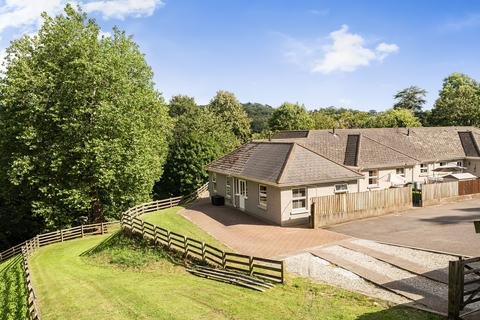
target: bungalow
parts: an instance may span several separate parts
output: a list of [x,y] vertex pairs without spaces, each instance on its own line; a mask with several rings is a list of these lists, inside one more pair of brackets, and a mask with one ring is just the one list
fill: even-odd
[[[452,174],[461,180],[463,176],[473,179],[480,173],[480,152],[477,142],[480,138],[480,130],[474,127],[426,127],[420,128],[340,129],[325,130],[291,131],[278,133],[267,140],[252,141],[208,165],[210,195],[220,195],[225,197],[225,203],[260,218],[281,225],[289,225],[305,223],[310,219],[310,206],[314,197],[347,192],[361,192],[403,186],[409,184],[420,184],[452,179]],[[469,175],[458,175],[458,173],[469,173]]]

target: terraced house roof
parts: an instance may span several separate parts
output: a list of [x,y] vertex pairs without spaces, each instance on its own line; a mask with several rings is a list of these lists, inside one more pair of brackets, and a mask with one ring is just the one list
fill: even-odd
[[480,141],[480,130],[474,127],[427,127],[423,128],[388,128],[319,130],[284,132],[273,136],[271,141],[257,141],[248,143],[210,164],[208,170],[279,186],[288,186],[353,180],[363,178],[359,171],[365,169],[401,167],[424,163],[462,159],[468,157],[478,157],[480,153],[477,141]]
[[213,162],[208,166],[208,170],[233,176],[240,177],[278,186],[288,186],[329,182],[355,180],[364,177],[358,173],[294,142],[251,142],[246,144],[229,154]]

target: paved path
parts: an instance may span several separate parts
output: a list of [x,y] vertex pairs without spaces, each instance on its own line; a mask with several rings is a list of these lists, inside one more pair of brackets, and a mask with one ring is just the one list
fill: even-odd
[[310,248],[348,238],[347,236],[323,229],[312,230],[314,229],[296,227],[281,227],[269,224],[262,221],[233,208],[225,206],[213,206],[209,203],[209,199],[201,199],[188,208],[181,211],[181,214],[239,253],[264,257],[275,257],[284,256],[295,253],[305,251]]
[[480,219],[480,199],[475,199],[451,204],[414,209],[396,214],[350,222],[329,228],[329,230],[360,238],[399,244],[472,256],[480,256],[480,234],[476,234],[472,220]]

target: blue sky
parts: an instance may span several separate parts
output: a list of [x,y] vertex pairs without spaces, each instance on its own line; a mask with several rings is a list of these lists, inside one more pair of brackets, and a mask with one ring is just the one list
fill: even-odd
[[[107,32],[115,25],[133,35],[154,71],[156,85],[167,100],[174,94],[187,94],[195,97],[198,103],[205,104],[220,90],[232,91],[243,102],[258,102],[277,106],[286,101],[303,103],[309,109],[333,105],[358,108],[364,110],[383,110],[392,106],[394,92],[412,84],[428,90],[428,106],[432,105],[437,96],[444,77],[453,72],[462,72],[480,80],[479,60],[480,38],[480,1],[330,1],[178,0],[91,0],[81,2],[91,16],[97,19],[103,30]],[[66,0],[7,0],[0,3],[0,49],[5,48],[10,40],[22,34],[34,32],[38,26],[38,12],[45,10],[52,14],[60,12]]]

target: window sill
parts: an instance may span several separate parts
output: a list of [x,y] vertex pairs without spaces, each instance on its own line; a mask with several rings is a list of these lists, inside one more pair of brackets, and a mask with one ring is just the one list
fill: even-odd
[[376,189],[380,188],[379,185],[370,185],[366,188],[369,189]]
[[297,215],[309,213],[309,211],[305,208],[301,208],[303,209],[296,209],[291,211],[291,215]]
[[267,206],[265,205],[257,205],[258,208],[263,210],[267,210]]

